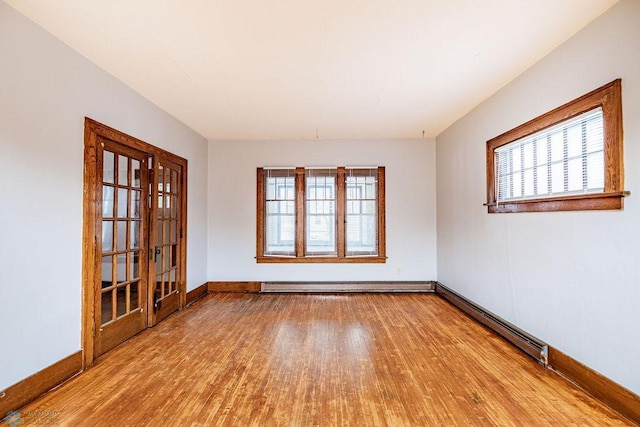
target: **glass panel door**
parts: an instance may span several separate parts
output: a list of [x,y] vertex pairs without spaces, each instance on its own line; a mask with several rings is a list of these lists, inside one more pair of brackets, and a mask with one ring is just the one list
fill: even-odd
[[103,353],[146,327],[147,320],[144,308],[147,302],[146,295],[146,237],[144,233],[146,229],[147,208],[143,202],[147,197],[148,168],[147,155],[109,140],[103,139],[100,144],[102,193],[100,211],[100,229],[99,238],[101,281],[96,303],[96,339],[94,343],[94,349],[96,356]]
[[182,167],[161,156],[155,156],[154,179],[151,185],[155,195],[152,199],[153,236],[151,238],[154,243],[153,252],[150,263],[150,277],[153,283],[149,298],[153,301],[152,325],[156,323],[174,311],[180,306],[181,250],[182,235],[181,230],[181,207],[182,199],[181,195]]

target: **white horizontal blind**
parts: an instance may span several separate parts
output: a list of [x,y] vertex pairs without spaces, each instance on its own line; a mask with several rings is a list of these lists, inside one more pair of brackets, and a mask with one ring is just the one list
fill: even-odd
[[265,188],[266,192],[265,207],[265,234],[266,240],[265,255],[276,255],[295,256],[295,168],[287,168],[285,169],[265,169]]
[[495,149],[496,201],[500,202],[585,193],[604,192],[604,140],[602,108],[599,107],[548,128]]

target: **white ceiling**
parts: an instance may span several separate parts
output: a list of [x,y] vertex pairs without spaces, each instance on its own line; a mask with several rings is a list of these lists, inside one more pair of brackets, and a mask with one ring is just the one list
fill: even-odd
[[12,6],[169,113],[209,139],[398,138],[436,135],[618,1],[613,0],[122,0],[6,0]]

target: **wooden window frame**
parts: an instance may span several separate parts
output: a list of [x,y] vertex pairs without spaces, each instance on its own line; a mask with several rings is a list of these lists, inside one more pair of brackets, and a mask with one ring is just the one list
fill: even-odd
[[[489,213],[507,213],[586,210],[623,210],[623,199],[631,193],[624,191],[623,144],[621,80],[617,79],[580,97],[486,142],[486,153],[487,207]],[[605,175],[603,192],[565,195],[498,202],[495,175],[495,149],[570,119],[598,107],[602,107],[604,132],[604,159]]]
[[329,256],[305,256],[305,238],[306,234],[305,225],[305,167],[296,167],[295,172],[295,256],[265,255],[266,236],[265,225],[266,196],[265,191],[265,168],[257,168],[257,223],[256,258],[257,263],[386,263],[385,206],[385,167],[377,167],[377,255],[364,255],[346,256],[346,167],[336,167],[337,172],[336,227],[337,254]]

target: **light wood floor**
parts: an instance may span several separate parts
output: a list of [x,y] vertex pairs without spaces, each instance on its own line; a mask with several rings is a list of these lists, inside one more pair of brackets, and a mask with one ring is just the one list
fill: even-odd
[[271,426],[331,426],[338,425],[371,426],[519,426],[578,425],[583,426],[630,425],[626,421],[499,338],[433,294],[354,294],[348,295],[212,294],[104,355],[89,370],[21,410],[24,425],[45,418],[51,424],[74,426]]

